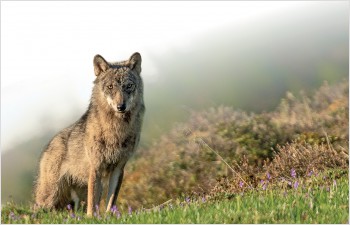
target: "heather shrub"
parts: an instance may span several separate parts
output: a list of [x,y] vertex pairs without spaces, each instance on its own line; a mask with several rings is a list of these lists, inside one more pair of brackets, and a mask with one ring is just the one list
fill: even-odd
[[348,83],[344,82],[330,87],[326,82],[312,97],[308,97],[302,91],[299,98],[295,97],[292,93],[287,93],[286,98],[282,99],[280,104],[275,111],[268,113],[264,113],[252,116],[243,121],[223,122],[218,128],[218,134],[223,137],[227,144],[232,141],[240,146],[235,149],[235,160],[240,159],[242,155],[246,155],[249,161],[261,166],[264,159],[268,158],[272,158],[277,146],[294,141],[301,143],[305,142],[309,144],[326,144],[326,133],[328,136],[328,140],[337,148],[348,145]]
[[328,134],[329,141],[333,144],[335,144],[337,149],[339,145],[347,145],[348,141],[348,126],[349,122],[348,107],[348,82],[345,81],[336,85],[330,86],[325,81],[324,85],[319,88],[312,97],[307,97],[305,93],[301,92],[299,98],[288,92],[286,98],[282,100],[276,111],[271,112],[271,119],[285,134],[291,136],[291,140],[296,140],[300,142],[306,142],[310,144],[317,144],[326,143],[325,135]]
[[331,169],[335,168],[342,169],[347,169],[349,161],[348,150],[344,149],[335,150],[331,145],[317,144],[312,145],[305,143],[291,143],[284,146],[278,146],[278,152],[271,162],[265,168],[266,171],[269,171],[277,177],[289,177],[291,169],[295,169],[296,173],[300,176],[305,176],[309,174],[318,173],[327,169]]
[[226,177],[221,177],[211,190],[206,194],[212,198],[217,198],[222,196],[222,194],[228,195],[229,194],[241,193],[252,188],[264,189],[267,188],[272,189],[275,187],[286,187],[292,188],[296,181],[301,182],[305,185],[317,184],[319,179],[323,179],[321,183],[332,183],[341,176],[347,176],[348,172],[349,160],[348,149],[342,149],[336,150],[330,145],[312,145],[305,143],[298,143],[294,142],[283,146],[278,146],[278,150],[272,160],[264,160],[264,167],[257,167],[251,164],[245,159],[238,163],[233,165],[232,168],[235,172],[234,176]]

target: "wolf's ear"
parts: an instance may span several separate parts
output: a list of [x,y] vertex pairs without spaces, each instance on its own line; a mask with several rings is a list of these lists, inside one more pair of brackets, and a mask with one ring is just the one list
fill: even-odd
[[140,53],[136,52],[133,54],[132,54],[128,61],[128,66],[129,64],[130,69],[135,70],[139,75],[141,72],[141,65],[142,59]]
[[109,65],[107,61],[101,56],[100,55],[96,55],[94,58],[93,62],[94,64],[94,71],[96,76],[99,76],[102,72],[106,71],[109,67]]

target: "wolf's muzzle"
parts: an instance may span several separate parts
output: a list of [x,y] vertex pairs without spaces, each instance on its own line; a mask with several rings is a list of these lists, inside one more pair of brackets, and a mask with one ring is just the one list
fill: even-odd
[[122,112],[121,113],[125,112],[126,106],[125,104],[118,104],[117,107],[118,112]]

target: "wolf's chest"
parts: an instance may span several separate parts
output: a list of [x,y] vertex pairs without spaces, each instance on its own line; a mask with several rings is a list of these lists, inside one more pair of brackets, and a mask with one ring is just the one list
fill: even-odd
[[98,146],[100,147],[101,166],[105,168],[114,167],[122,161],[128,160],[133,153],[133,152],[135,145],[135,137],[132,135],[128,135],[121,139],[117,139],[112,141],[108,140],[101,140],[102,143]]
[[120,147],[114,147],[116,148],[108,147],[104,149],[101,149],[102,153],[102,161],[101,163],[106,165],[106,167],[109,167],[118,164],[122,159],[129,158],[129,157],[131,154],[131,152],[129,153],[128,149]]

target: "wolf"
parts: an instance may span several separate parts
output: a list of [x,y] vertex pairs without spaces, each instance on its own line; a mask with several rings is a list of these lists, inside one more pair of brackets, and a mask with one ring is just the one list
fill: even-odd
[[143,82],[141,76],[141,56],[137,51],[127,60],[116,62],[107,62],[101,55],[96,55],[93,60],[95,77],[90,103],[87,110],[78,121],[58,133],[49,143],[42,153],[40,158],[37,178],[33,188],[36,208],[61,209],[73,203],[76,210],[81,200],[87,201],[87,215],[92,216],[94,206],[100,204],[102,192],[107,193],[106,211],[109,211],[116,202],[123,178],[124,168],[128,160],[135,150],[139,142],[145,107],[143,97]]

